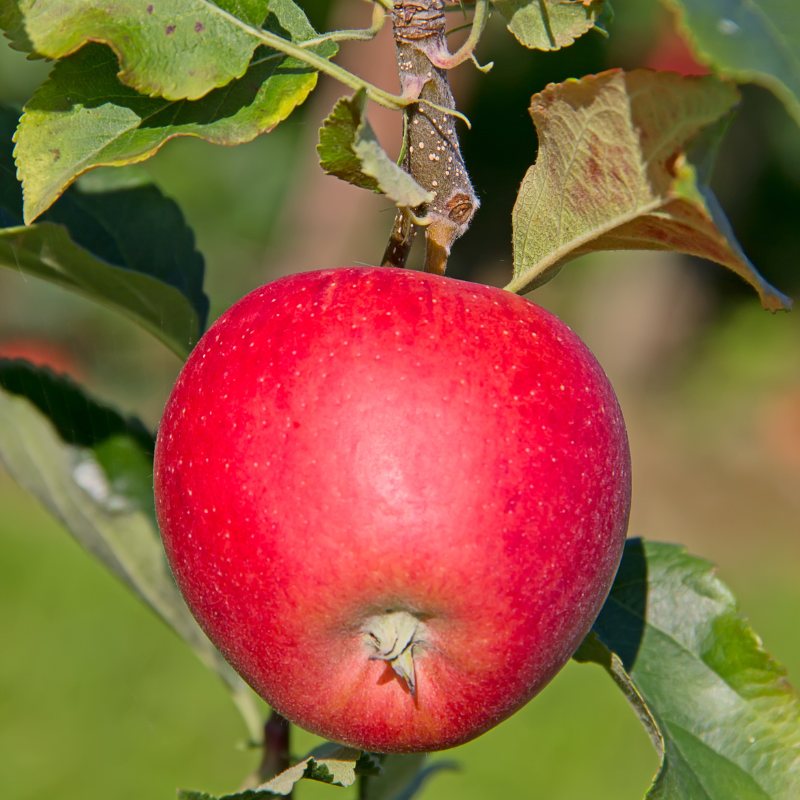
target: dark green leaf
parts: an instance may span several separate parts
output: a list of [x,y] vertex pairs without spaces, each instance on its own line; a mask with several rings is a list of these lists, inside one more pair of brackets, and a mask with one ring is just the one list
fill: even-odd
[[509,29],[523,45],[530,48],[548,51],[562,48],[570,45],[578,38],[593,28],[597,22],[603,10],[603,0],[541,0],[492,0],[492,3],[507,21]]
[[123,313],[151,332],[181,357],[186,357],[204,330],[209,304],[202,287],[204,270],[203,258],[194,248],[194,238],[175,202],[164,197],[143,172],[133,169],[95,173],[66,192],[34,225],[25,227],[22,221],[22,192],[14,174],[11,137],[18,114],[0,104],[0,265],[45,279]]
[[200,630],[185,605],[171,577],[157,529],[152,490],[153,435],[136,419],[123,417],[117,411],[92,399],[76,383],[45,368],[36,368],[24,361],[0,359],[0,461],[21,486],[37,498],[80,544],[176,631],[210,669],[223,679],[254,737],[259,736],[260,718],[250,691]]
[[663,755],[662,765],[648,796],[652,800],[795,800],[800,794],[800,698],[786,679],[785,672],[764,649],[760,640],[739,614],[735,600],[707,561],[688,555],[683,547],[629,539],[615,583],[591,634],[575,656],[578,661],[593,661],[605,667],[625,692]]
[[[305,64],[263,45],[257,48],[244,76],[194,101],[149,97],[121,83],[117,75],[118,62],[115,53],[104,45],[90,43],[57,63],[48,80],[40,87],[26,107],[16,135],[15,157],[25,196],[25,222],[31,222],[46,210],[74,179],[97,166],[122,166],[150,158],[169,138],[185,135],[197,136],[218,144],[232,145],[246,142],[273,128],[304,101],[317,82],[317,72]],[[317,36],[301,11],[289,0],[272,0],[264,29],[298,43]],[[327,41],[310,48],[319,55],[330,57],[336,53],[336,45]]]
[[380,145],[365,115],[367,103],[366,93],[362,89],[351,98],[345,97],[338,101],[320,129],[320,140],[317,148],[321,165],[325,172],[336,176],[354,185],[384,194],[398,206],[413,208],[433,199],[433,195],[424,190],[411,176],[392,161]]
[[170,99],[196,99],[244,74],[258,41],[252,35],[238,27],[228,15],[233,15],[250,26],[259,27],[268,14],[269,0],[215,0],[214,4],[201,0],[159,0],[150,4],[139,0],[118,0],[112,4],[99,4],[94,0],[3,0],[5,7],[0,13],[0,23],[11,29],[12,37],[27,50],[54,59],[69,55],[89,41],[102,42],[112,47],[119,59],[119,76],[122,82],[148,95],[158,95]]
[[796,121],[800,125],[800,4],[790,0],[665,0],[666,4],[677,11],[680,17],[680,27],[699,60],[711,66],[716,71],[741,83],[757,83],[771,90],[785,105]]

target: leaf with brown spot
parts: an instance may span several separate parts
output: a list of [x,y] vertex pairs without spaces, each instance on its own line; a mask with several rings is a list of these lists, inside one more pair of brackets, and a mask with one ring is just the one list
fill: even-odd
[[164,97],[171,100],[197,99],[243,75],[258,44],[254,37],[236,25],[229,15],[233,15],[248,25],[260,27],[270,11],[270,0],[164,0],[145,6],[138,0],[117,0],[113,3],[98,3],[94,0],[5,0],[10,7],[0,12],[0,24],[10,28],[10,35],[22,48],[52,59],[62,58],[75,52],[90,42],[106,43],[117,54],[119,81],[147,95]]
[[[218,144],[233,145],[246,142],[275,127],[305,100],[318,81],[315,69],[267,46],[257,47],[244,76],[194,101],[148,97],[121,83],[117,75],[119,64],[113,51],[101,44],[91,42],[58,62],[47,80],[28,103],[16,134],[15,157],[25,196],[25,223],[30,223],[46,210],[75,178],[97,166],[121,166],[148,159],[171,137],[186,135],[197,136]],[[298,43],[317,36],[301,10],[289,0],[272,0],[264,28]],[[327,42],[313,46],[314,53],[331,58],[337,51],[335,43]],[[51,150],[56,146],[61,156],[54,161]]]
[[514,278],[507,288],[521,293],[547,281],[565,264],[580,255],[605,250],[671,250],[711,259],[736,272],[756,289],[766,309],[790,309],[792,301],[765,281],[743,252],[707,183],[713,159],[730,115],[740,96],[734,85],[713,75],[685,77],[667,72],[613,70],[593,76],[551,85],[533,97],[530,111],[539,136],[539,151],[536,162],[525,175],[513,212]]

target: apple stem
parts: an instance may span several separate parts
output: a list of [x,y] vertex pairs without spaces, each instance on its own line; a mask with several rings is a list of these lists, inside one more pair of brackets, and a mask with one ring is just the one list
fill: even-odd
[[[392,10],[393,27],[402,96],[415,97],[417,101],[406,106],[402,167],[425,189],[435,195],[433,200],[414,209],[416,220],[403,209],[399,209],[382,262],[383,266],[404,267],[420,220],[425,221],[426,248],[425,271],[444,274],[452,243],[465,232],[479,203],[464,165],[454,118],[457,114],[447,72],[457,62],[447,51],[444,0],[396,0]],[[482,15],[475,21],[477,38],[485,23]]]
[[424,641],[423,637],[424,627],[421,621],[413,615],[405,611],[389,611],[384,614],[370,619],[365,631],[368,643],[374,650],[371,660],[387,661],[395,673],[407,687],[411,695],[415,700],[417,686],[414,656],[414,650]]

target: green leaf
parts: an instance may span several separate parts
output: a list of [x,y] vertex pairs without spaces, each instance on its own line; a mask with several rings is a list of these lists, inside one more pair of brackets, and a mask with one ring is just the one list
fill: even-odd
[[23,488],[35,496],[81,545],[140,598],[188,643],[200,659],[226,683],[254,739],[260,735],[260,717],[249,689],[206,638],[187,609],[171,577],[157,529],[152,491],[153,435],[136,419],[123,417],[117,411],[90,398],[76,383],[45,368],[36,368],[24,361],[0,359],[0,462]]
[[785,672],[765,651],[760,640],[739,614],[735,599],[707,561],[688,555],[683,547],[634,539],[627,541],[622,562],[608,599],[590,634],[575,656],[578,661],[593,661],[604,666],[621,687],[648,728],[663,761],[648,796],[649,800],[793,800],[800,795],[800,698],[786,679]]
[[[117,75],[118,62],[115,53],[104,45],[91,43],[56,64],[52,73],[27,104],[17,132],[15,155],[25,198],[25,223],[30,223],[46,210],[73,180],[84,172],[99,166],[120,166],[142,161],[153,155],[170,138],[183,135],[198,136],[216,144],[233,145],[246,142],[275,127],[304,101],[317,82],[317,72],[304,63],[263,45],[256,49],[245,75],[195,101],[148,97],[121,83]],[[289,0],[272,0],[264,29],[298,43],[317,36],[301,11]],[[336,53],[336,44],[325,42],[310,49],[319,55],[330,57]]]
[[398,206],[412,208],[433,200],[433,194],[426,191],[406,172],[391,160],[380,145],[366,117],[367,98],[365,90],[360,90],[352,97],[342,97],[336,104],[330,115],[324,120],[317,149],[323,170],[361,188],[384,194]]
[[[525,176],[513,211],[514,278],[507,289],[524,292],[550,279],[564,264],[581,255],[602,250],[671,250],[708,258],[736,272],[756,289],[766,309],[790,309],[792,301],[765,281],[742,251],[721,209],[705,183],[724,124],[739,96],[734,85],[714,76],[685,77],[667,72],[613,70],[597,75],[550,85],[540,94],[534,95],[530,111],[540,137],[537,161]],[[710,126],[711,134],[701,135]]]
[[203,332],[210,304],[202,288],[204,269],[203,257],[195,250],[193,236],[176,204],[162,195],[144,172],[128,170],[99,172],[70,189],[33,226],[22,225],[22,190],[14,175],[11,138],[19,113],[0,104],[0,266],[23,272],[57,284],[122,313],[151,332],[180,357],[186,357]]
[[2,0],[6,8],[0,14],[0,21],[9,27],[13,38],[31,52],[54,59],[69,55],[90,41],[107,43],[119,57],[119,80],[145,94],[162,96],[168,99],[196,99],[244,74],[258,42],[253,36],[236,25],[229,15],[234,15],[244,23],[259,28],[268,14],[269,0],[156,0],[152,3],[139,0],[118,0],[112,4],[86,0]]
[[597,22],[603,10],[603,0],[492,0],[492,3],[507,21],[509,29],[523,45],[529,48],[550,51],[569,46],[578,38],[593,28]]
[[782,102],[800,125],[800,5],[790,0],[663,0],[680,15],[679,28],[688,41],[698,60],[710,65],[714,70],[741,83],[755,83],[770,89]]
[[264,798],[289,795],[300,780],[307,779],[343,787],[351,786],[359,775],[374,775],[380,773],[380,768],[375,757],[367,753],[333,743],[326,743],[316,748],[304,759],[267,782],[255,788],[216,798],[206,793],[188,790],[178,790],[178,800],[260,800]]
[[382,774],[374,776],[365,776],[362,780],[362,785],[359,796],[360,800],[411,800],[437,772],[445,770],[456,770],[460,768],[455,761],[437,761],[428,765],[428,756],[424,754],[412,754],[410,755],[379,755]]
[[328,174],[334,175],[354,185],[376,192],[380,192],[377,181],[363,172],[361,161],[352,149],[360,129],[371,127],[364,116],[368,102],[366,92],[360,90],[352,97],[344,97],[339,99],[331,112],[324,121],[319,132],[319,142],[317,149],[322,169]]

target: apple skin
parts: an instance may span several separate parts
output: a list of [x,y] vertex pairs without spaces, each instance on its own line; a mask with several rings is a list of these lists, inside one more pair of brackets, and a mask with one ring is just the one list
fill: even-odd
[[[157,512],[166,552],[178,586],[201,627],[243,678],[278,712],[314,734],[364,750],[389,753],[438,751],[471,740],[511,715],[535,695],[569,659],[590,628],[610,589],[622,552],[630,510],[630,458],[624,421],[611,384],[588,349],[564,323],[533,303],[502,290],[421,273],[389,268],[342,268],[289,276],[257,289],[230,308],[201,339],[177,380],[159,428],[154,472]],[[419,622],[421,634],[412,647],[416,695],[386,660],[377,660],[368,632],[390,611]]]

